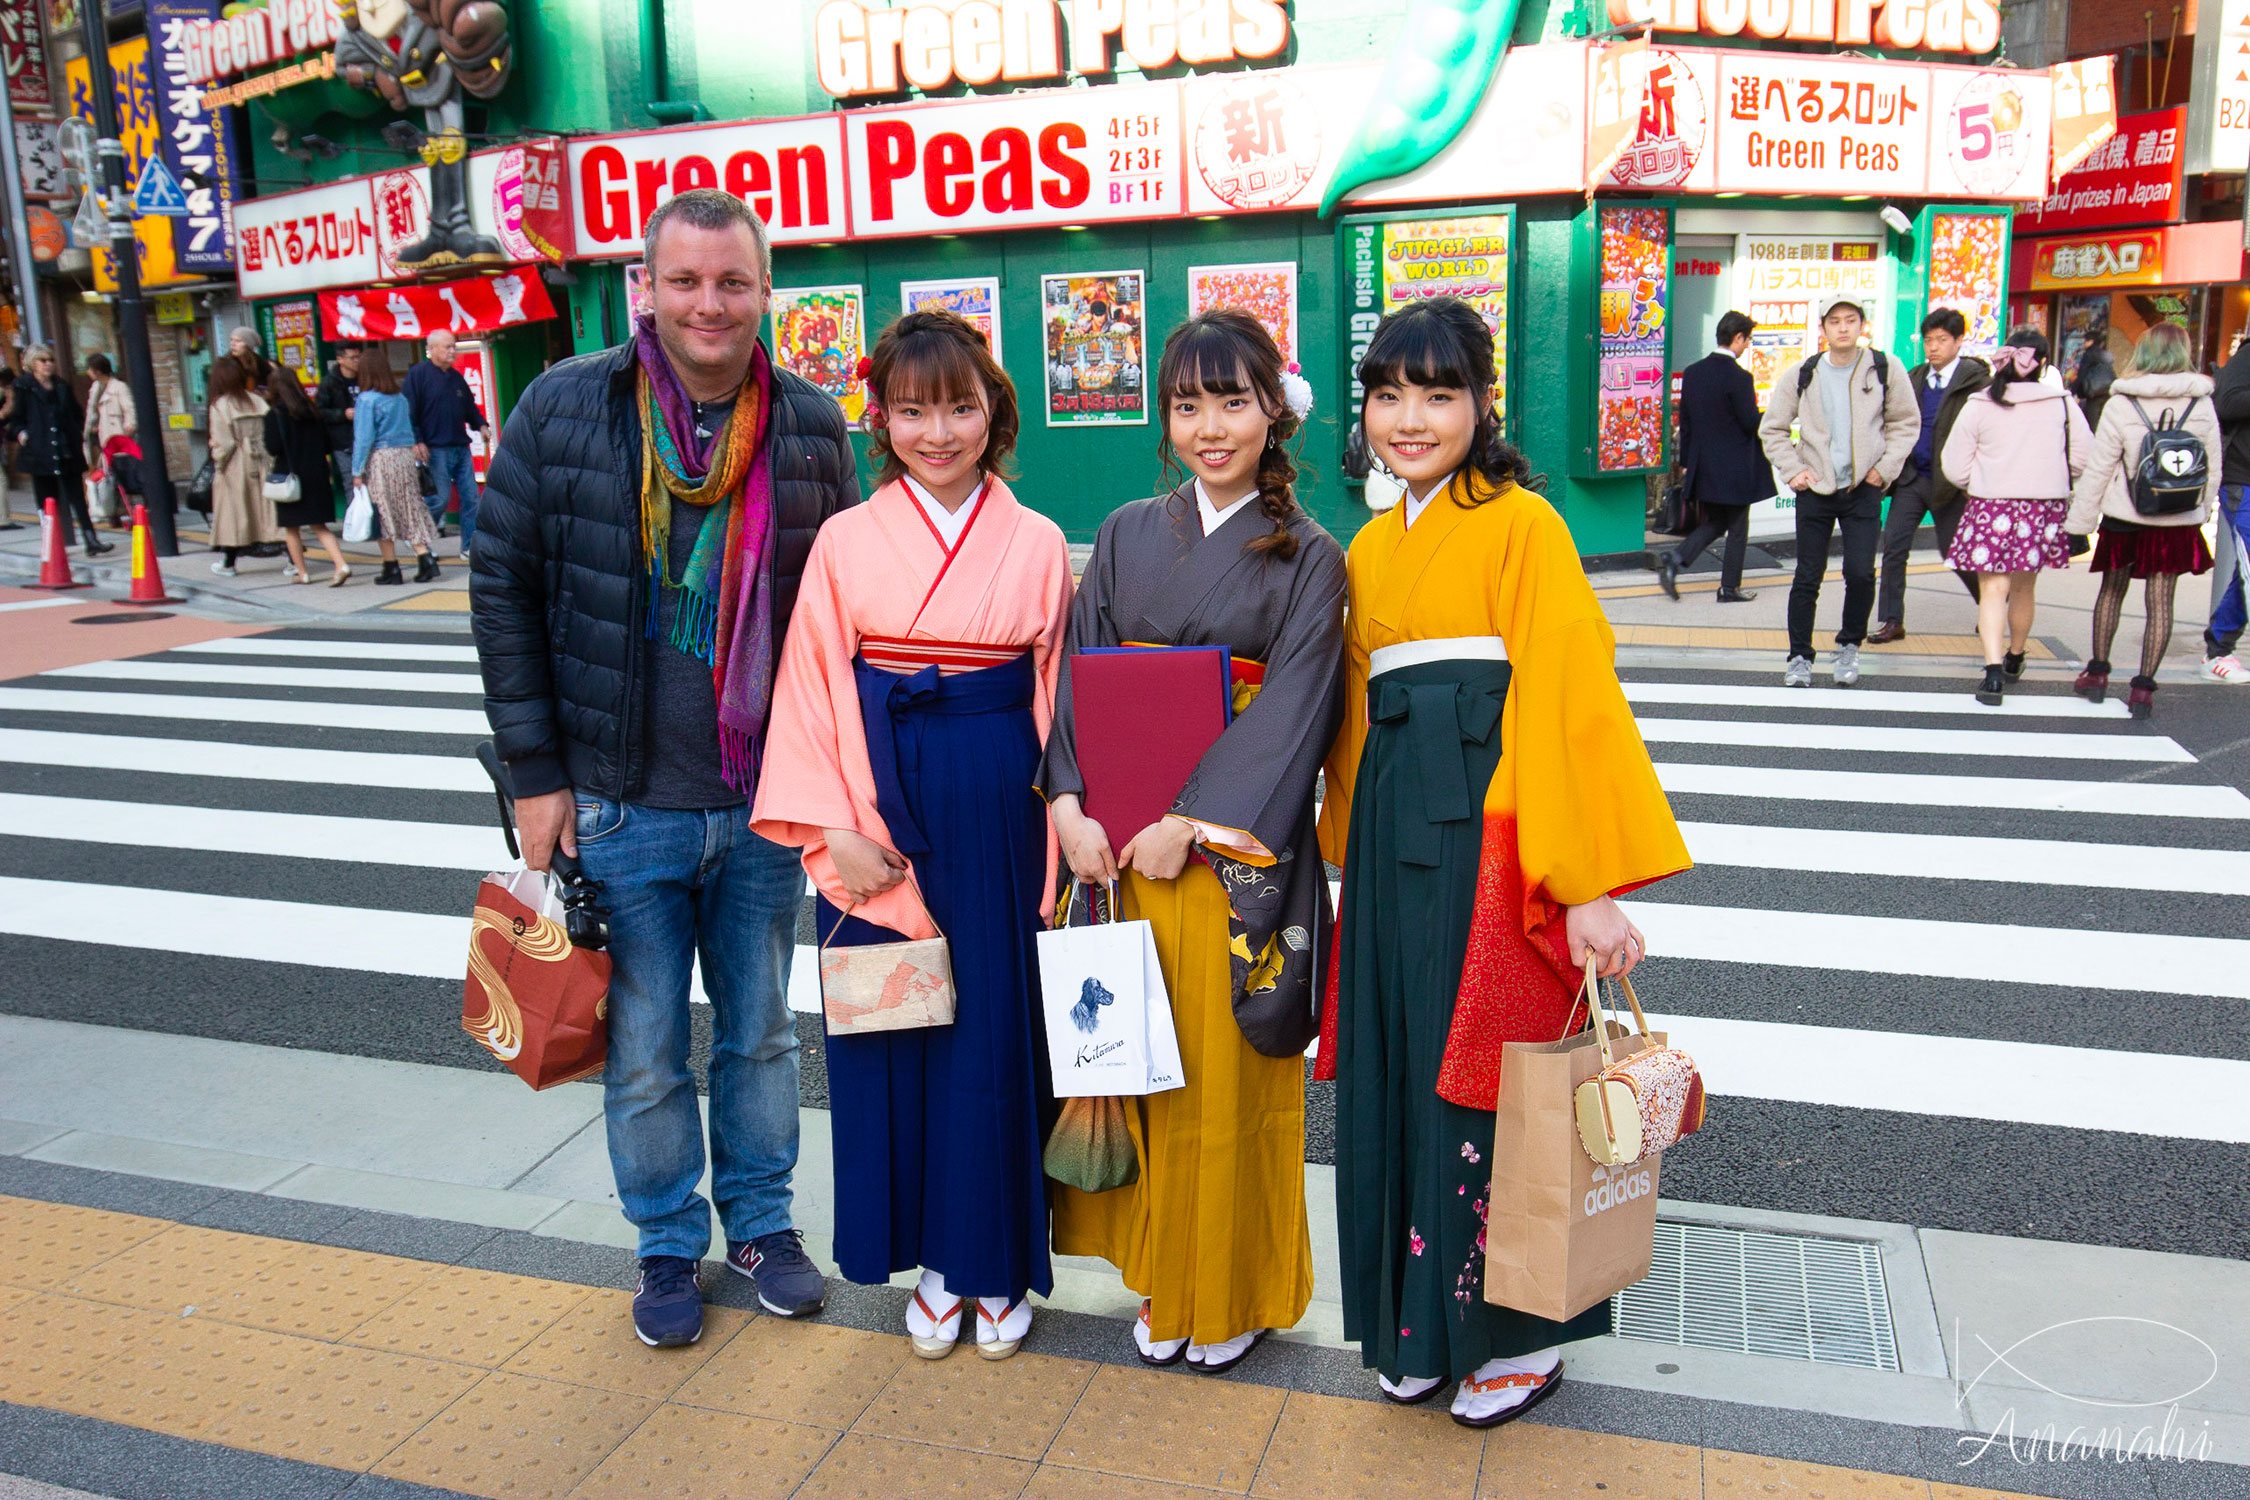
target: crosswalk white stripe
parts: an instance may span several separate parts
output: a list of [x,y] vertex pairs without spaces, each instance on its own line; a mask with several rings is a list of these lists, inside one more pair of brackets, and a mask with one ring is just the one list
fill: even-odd
[[1848,804],[1974,808],[2209,819],[2250,820],[2250,797],[2233,787],[1788,768],[1700,763],[1658,763],[1655,768],[1666,792]]
[[1917,728],[1749,721],[1641,719],[1637,722],[1643,738],[1650,742],[1878,754],[1911,754],[2178,763],[2193,763],[2196,757],[2167,737],[2077,733]]
[[1991,717],[2123,720],[2129,717],[2127,706],[2121,699],[2108,699],[2098,704],[2073,696],[2025,695],[2007,697],[1997,709],[1979,705],[1969,692],[1950,693],[1865,689],[1836,692],[1809,692],[1802,689],[1699,682],[1655,682],[1634,680],[1622,684],[1628,700],[1637,705],[1695,705],[1765,709],[1932,714]]
[[[1748,965],[1822,968],[1871,973],[2250,999],[2250,940],[1700,905],[1630,901],[1624,907],[1647,936],[1651,955]],[[1994,902],[1993,915],[2005,915],[2005,901]]]
[[247,636],[172,647],[170,651],[203,654],[292,657],[311,659],[363,660],[394,662],[438,662],[476,664],[478,657],[474,646],[372,641],[307,640],[261,636]]
[[0,727],[0,762],[247,780],[384,787],[414,790],[491,792],[491,782],[476,761],[468,757],[315,749]]
[[[1654,1016],[1651,1020],[1696,1057],[1713,1094],[2235,1142],[2250,1142],[2250,1062],[2031,1043],[1850,1030],[1779,1023]],[[451,980],[462,975],[468,919],[95,884],[0,877],[0,932],[108,945]],[[802,1010],[818,994],[808,948],[800,947],[792,968],[791,1005]],[[1852,1058],[1850,1068],[1808,1066],[1807,1059]]]
[[2235,1143],[2250,1142],[2250,1062],[1988,1039],[1651,1014],[1650,1023],[1696,1059],[1708,1090],[1715,1095]]
[[124,846],[372,863],[477,872],[512,866],[495,818],[479,825],[273,812],[23,794],[0,793],[0,834]]
[[1678,825],[1697,864],[1922,879],[1957,879],[2098,888],[2250,895],[2250,852],[2100,843],[1693,822]]
[[411,706],[268,700],[57,689],[0,687],[0,711],[38,711],[113,716],[480,736],[489,735],[490,725],[482,711]]
[[363,670],[344,668],[220,664],[159,660],[107,660],[52,669],[44,677],[182,684],[482,695],[482,679],[476,673]]
[[0,613],[45,609],[94,602],[76,597],[53,597],[0,603]]

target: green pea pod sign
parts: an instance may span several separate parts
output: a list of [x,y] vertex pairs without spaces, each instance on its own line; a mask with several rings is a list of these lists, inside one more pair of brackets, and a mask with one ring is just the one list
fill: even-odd
[[1409,173],[1430,161],[1450,143],[1475,110],[1509,46],[1521,0],[1412,0],[1397,47],[1388,60],[1374,95],[1347,144],[1319,209],[1323,216],[1356,187]]

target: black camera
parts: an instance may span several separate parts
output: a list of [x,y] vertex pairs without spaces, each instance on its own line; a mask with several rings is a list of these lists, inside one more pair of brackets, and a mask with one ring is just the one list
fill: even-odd
[[[566,933],[574,946],[591,950],[606,949],[610,940],[610,911],[602,899],[602,886],[586,875],[578,860],[558,846],[551,856],[548,872],[560,887]],[[479,743],[475,755],[494,783],[503,834],[510,857],[522,858],[516,835],[512,793],[506,771],[491,740]]]

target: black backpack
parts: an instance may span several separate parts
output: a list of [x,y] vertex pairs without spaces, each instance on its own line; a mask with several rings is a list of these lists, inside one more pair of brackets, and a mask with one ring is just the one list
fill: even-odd
[[[1800,398],[1806,393],[1815,377],[1819,362],[1826,355],[1817,353],[1801,361],[1797,368],[1797,392]],[[1873,369],[1881,390],[1887,401],[1889,368],[1889,361],[1885,352],[1870,349],[1870,353]]]
[[2136,511],[2143,516],[2166,516],[2182,514],[2200,508],[2208,483],[2208,455],[2201,439],[2184,429],[2184,418],[2193,408],[2195,397],[2178,413],[2167,411],[2160,419],[2152,421],[2136,397],[2126,397],[2147,429],[2129,483],[2129,494]]

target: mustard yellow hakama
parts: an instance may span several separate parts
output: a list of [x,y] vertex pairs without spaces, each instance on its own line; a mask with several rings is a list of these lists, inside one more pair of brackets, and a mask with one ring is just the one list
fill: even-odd
[[1128,1288],[1150,1299],[1151,1338],[1216,1344],[1259,1328],[1286,1329],[1300,1321],[1310,1301],[1313,1283],[1304,1186],[1304,1071],[1301,1057],[1263,1057],[1245,1042],[1233,1016],[1227,897],[1214,872],[1193,859],[1175,882],[1153,882],[1127,870],[1120,885],[1123,916],[1150,921],[1175,1020],[1186,1084],[1180,1089],[1125,1101],[1128,1127],[1141,1163],[1137,1182],[1096,1195],[1052,1183],[1056,1252],[1099,1257],[1118,1267]]

